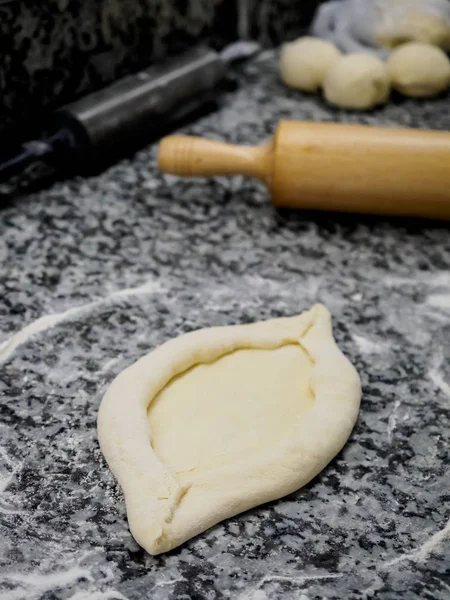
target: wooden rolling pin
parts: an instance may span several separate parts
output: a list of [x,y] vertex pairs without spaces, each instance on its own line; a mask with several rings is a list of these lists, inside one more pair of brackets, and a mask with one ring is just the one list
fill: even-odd
[[169,136],[161,141],[159,149],[159,167],[164,172],[186,176],[212,176],[240,174],[256,177],[268,186],[275,206],[306,209],[450,219],[450,133],[424,130],[383,128],[355,125],[281,121],[273,139],[257,147],[237,146],[190,136]]

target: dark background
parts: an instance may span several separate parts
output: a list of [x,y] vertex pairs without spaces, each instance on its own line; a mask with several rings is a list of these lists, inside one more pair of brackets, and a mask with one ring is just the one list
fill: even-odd
[[301,33],[308,25],[319,2],[315,0],[197,0],[48,0],[33,1],[7,0],[0,3],[0,131],[5,133],[24,119],[37,119],[43,110],[58,107],[123,76],[177,53],[202,41],[208,41],[213,47],[220,48],[240,37],[256,39],[266,46],[276,45]]

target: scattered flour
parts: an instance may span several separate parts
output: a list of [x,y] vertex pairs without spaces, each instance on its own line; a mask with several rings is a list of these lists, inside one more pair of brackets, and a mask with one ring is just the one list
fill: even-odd
[[437,369],[433,369],[429,372],[429,376],[433,383],[450,399],[450,386],[444,379]]
[[425,562],[432,553],[438,552],[442,543],[450,538],[450,518],[445,527],[434,534],[416,550],[410,553],[402,555],[386,563],[385,566],[389,567],[405,561],[411,561],[415,563],[420,563]]
[[29,338],[39,333],[50,329],[59,323],[77,316],[88,313],[105,303],[114,302],[115,300],[132,296],[158,292],[162,290],[159,283],[154,281],[150,281],[138,287],[125,289],[116,291],[104,297],[80,306],[74,307],[60,313],[42,316],[31,323],[0,344],[0,362],[7,360],[19,346],[27,342]]
[[289,583],[295,585],[302,585],[311,582],[317,582],[336,579],[343,577],[344,573],[335,573],[329,574],[308,575],[298,576],[276,575],[268,574],[263,576],[257,583],[252,590],[245,592],[239,596],[239,600],[264,600],[268,597],[261,588],[267,583]]
[[388,438],[389,442],[392,442],[394,432],[397,426],[398,418],[398,411],[401,405],[401,399],[399,398],[395,400],[394,405],[388,419],[388,424],[387,428]]
[[126,596],[114,590],[108,590],[110,591],[100,592],[86,593],[85,591],[77,592],[67,600],[129,600]]
[[363,354],[380,354],[386,351],[386,345],[376,342],[364,337],[359,335],[353,334],[353,339],[357,345],[359,350]]
[[46,592],[72,584],[82,579],[92,582],[92,577],[90,571],[84,568],[78,566],[74,566],[63,571],[59,571],[43,574],[39,572],[29,573],[19,573],[3,574],[2,580],[18,587],[8,592],[7,596],[1,596],[6,600],[33,600],[42,597]]
[[426,303],[430,306],[435,307],[441,309],[450,309],[450,294],[435,294],[428,296]]
[[447,271],[439,271],[435,272],[429,273],[424,272],[415,274],[414,277],[386,276],[383,280],[384,284],[389,287],[400,287],[406,285],[410,285],[425,284],[431,287],[446,287],[450,288],[450,273]]

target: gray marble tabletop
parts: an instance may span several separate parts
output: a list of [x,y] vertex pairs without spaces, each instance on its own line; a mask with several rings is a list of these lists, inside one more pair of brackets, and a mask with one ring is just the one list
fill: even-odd
[[[183,180],[157,173],[153,146],[95,178],[71,180],[22,198],[1,209],[0,409],[0,595],[3,600],[279,599],[442,599],[450,597],[450,494],[449,458],[450,424],[450,240],[448,224],[343,216],[276,212],[260,184],[244,179]],[[203,326],[233,324],[295,314],[319,301],[325,303],[333,314],[336,339],[362,375],[363,391],[361,412],[352,437],[340,455],[306,487],[291,496],[230,519],[167,555],[151,557],[138,547],[129,533],[122,495],[100,454],[96,430],[96,414],[103,392],[117,373],[166,339]],[[265,53],[243,70],[240,89],[226,97],[222,109],[187,128],[188,132],[247,144],[264,140],[282,117],[450,129],[449,98],[426,102],[410,100],[393,104],[367,115],[330,110],[320,99],[284,89],[278,80],[274,54]]]

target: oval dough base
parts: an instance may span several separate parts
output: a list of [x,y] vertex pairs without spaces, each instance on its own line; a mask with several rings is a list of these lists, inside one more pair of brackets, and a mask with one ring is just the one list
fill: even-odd
[[246,325],[199,330],[167,342],[121,373],[109,387],[101,403],[98,419],[99,441],[107,462],[124,490],[130,528],[137,542],[153,555],[168,551],[226,518],[299,489],[320,472],[345,444],[357,417],[361,393],[359,378],[354,368],[338,349],[332,335],[330,314],[323,306],[318,305],[299,316]]
[[276,444],[291,433],[300,415],[311,409],[314,401],[314,396],[309,384],[313,364],[305,351],[298,345],[287,345],[273,350],[238,350],[222,357],[214,362],[195,366],[185,373],[173,379],[153,400],[148,410],[148,418],[152,439],[153,450],[180,484],[194,484],[199,474],[257,452],[262,448]]

